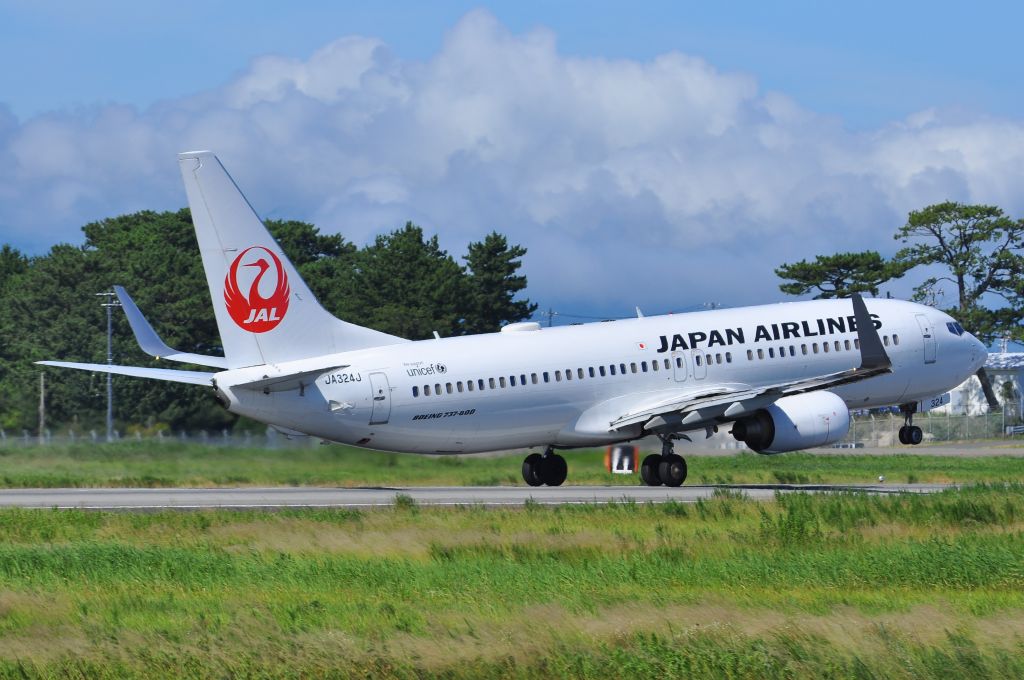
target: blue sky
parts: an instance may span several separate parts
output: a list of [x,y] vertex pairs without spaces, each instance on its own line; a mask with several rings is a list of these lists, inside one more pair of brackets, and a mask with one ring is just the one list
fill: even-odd
[[864,2],[855,4],[816,2],[511,2],[483,4],[463,1],[346,3],[342,2],[237,2],[182,0],[173,3],[103,0],[84,3],[43,0],[1,0],[0,5],[0,62],[17,67],[0,69],[1,99],[20,119],[49,110],[117,101],[141,106],[220,85],[255,57],[269,53],[304,58],[340,35],[357,34],[381,38],[398,56],[424,60],[439,49],[444,33],[469,10],[484,6],[514,33],[545,25],[557,34],[560,51],[567,54],[644,60],[674,50],[701,56],[720,68],[754,73],[764,88],[781,90],[815,111],[840,116],[848,126],[870,127],[930,107],[951,107],[1003,115],[1020,115],[1024,102],[1019,36],[1024,20],[1024,4],[1009,2]]
[[[782,299],[772,269],[780,263],[820,253],[875,247],[889,254],[898,246],[890,236],[909,210],[944,199],[998,203],[1016,217],[1024,214],[1024,71],[1018,41],[1024,6],[1010,3],[823,3],[399,2],[353,3],[49,1],[0,1],[0,240],[37,253],[60,241],[78,242],[84,222],[132,210],[177,208],[184,200],[172,153],[194,145],[215,149],[261,214],[307,219],[360,243],[411,218],[437,233],[454,254],[493,228],[529,247],[530,296],[547,306],[627,314],[636,303],[654,312],[710,301],[735,304]],[[895,294],[907,294],[913,280],[893,285]]]

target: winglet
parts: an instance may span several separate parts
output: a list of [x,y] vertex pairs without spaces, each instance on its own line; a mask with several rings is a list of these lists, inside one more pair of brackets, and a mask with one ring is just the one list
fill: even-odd
[[876,369],[891,368],[891,361],[884,349],[883,345],[860,293],[852,293],[851,300],[853,305],[861,354],[861,369]]
[[114,285],[114,290],[125,312],[130,326],[141,349],[152,356],[165,359],[198,365],[220,368],[227,368],[227,360],[223,357],[215,357],[181,352],[170,347],[162,340],[145,318],[126,290],[121,286]]

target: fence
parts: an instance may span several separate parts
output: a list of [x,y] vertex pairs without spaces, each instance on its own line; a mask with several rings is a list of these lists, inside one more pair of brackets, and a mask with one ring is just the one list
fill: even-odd
[[[953,415],[946,413],[929,412],[915,415],[914,424],[922,428],[925,442],[944,442],[993,439],[1013,439],[1024,442],[1024,427],[1015,415],[1002,413],[978,415]],[[287,437],[268,427],[265,432],[247,430],[236,432],[230,431],[158,432],[154,434],[133,433],[124,435],[115,431],[114,442],[149,442],[158,444],[172,442],[244,448],[256,447],[265,448],[313,446],[323,441],[314,437]],[[862,447],[899,447],[898,432],[904,421],[901,414],[865,414],[852,417],[850,432],[837,446]],[[45,431],[41,438],[38,433],[25,430],[15,433],[0,429],[0,447],[11,447],[44,445],[107,444],[105,433],[94,430],[79,433],[73,430]],[[704,448],[738,449],[746,447],[728,434],[729,427],[725,426],[713,439],[706,441],[700,438],[693,440]]]
[[[174,432],[160,431],[153,434],[145,434],[138,431],[128,434],[115,431],[110,444],[147,442],[152,444],[181,443],[244,448],[275,448],[287,446],[306,446],[319,444],[322,440],[312,437],[288,437],[268,427],[265,432],[254,432],[247,430],[235,432],[229,430],[213,431],[180,431]],[[105,431],[46,430],[41,434],[25,430],[15,433],[0,429],[0,447],[18,447],[48,445],[95,445],[108,443]]]
[[[947,413],[926,412],[914,415],[914,424],[920,427],[924,434],[924,442],[946,442],[991,439],[1018,439],[1024,441],[1024,431],[1019,427],[1020,419],[1011,414],[999,413],[976,415],[955,415]],[[868,414],[854,417],[848,434],[842,443],[850,446],[885,447],[903,446],[898,441],[899,428],[905,423],[902,415],[889,413],[881,415]]]

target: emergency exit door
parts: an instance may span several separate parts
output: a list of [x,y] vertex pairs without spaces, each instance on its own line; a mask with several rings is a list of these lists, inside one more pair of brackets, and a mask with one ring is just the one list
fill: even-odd
[[687,355],[682,352],[672,352],[672,363],[674,378],[676,382],[683,382],[687,380],[688,374],[688,366]]

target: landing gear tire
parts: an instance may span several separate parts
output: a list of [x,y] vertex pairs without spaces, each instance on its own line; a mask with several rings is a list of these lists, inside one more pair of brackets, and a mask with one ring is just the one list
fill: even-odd
[[538,453],[532,453],[525,458],[522,465],[522,475],[526,483],[531,486],[541,486],[544,482],[540,475],[544,458]]
[[916,404],[903,404],[899,409],[903,412],[905,419],[905,425],[900,428],[898,438],[901,444],[910,445],[919,445],[923,440],[923,432],[921,428],[913,425],[913,416],[916,409]]
[[661,481],[665,486],[672,487],[678,487],[685,481],[687,474],[687,465],[684,459],[680,456],[676,454],[671,454],[667,456],[663,456],[658,468],[658,475]]
[[567,464],[564,458],[557,454],[552,453],[546,456],[541,457],[540,470],[540,478],[544,484],[554,487],[559,486],[567,479]]
[[658,454],[650,454],[644,458],[641,464],[640,474],[642,480],[645,485],[654,487],[662,485],[662,481],[659,475],[659,467],[662,461],[662,456]]

